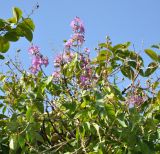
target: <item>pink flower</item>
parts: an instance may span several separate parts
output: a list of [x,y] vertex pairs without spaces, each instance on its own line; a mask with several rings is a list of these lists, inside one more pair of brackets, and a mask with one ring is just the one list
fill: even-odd
[[31,55],[33,55],[32,60],[32,66],[30,68],[31,72],[35,74],[36,73],[38,72],[41,66],[41,65],[45,65],[45,67],[49,64],[48,59],[47,57],[42,57],[44,56],[40,53],[39,48],[38,46],[33,46],[33,45],[28,49],[30,50],[28,50]]
[[43,63],[42,58],[39,56],[34,56],[34,58],[32,60],[32,66],[35,68],[39,69],[41,64]]
[[63,62],[63,58],[61,54],[60,54],[56,56],[58,57],[55,58],[54,65],[56,67],[60,67],[61,63]]
[[79,33],[75,33],[72,38],[73,38],[73,40],[78,42],[78,45],[82,45],[84,43],[85,39],[84,40],[84,35]]
[[73,40],[71,39],[69,39],[65,44],[65,48],[70,49],[73,44]]
[[37,73],[38,69],[35,67],[32,66],[29,68],[30,70],[33,74]]
[[70,25],[72,28],[74,32],[84,33],[85,32],[84,27],[84,25],[82,21],[79,17],[75,17],[73,21],[72,21]]
[[70,62],[73,58],[75,56],[73,52],[67,51],[63,54],[63,58],[64,62]]
[[90,85],[89,84],[89,78],[86,76],[82,75],[81,77],[80,75],[80,81],[82,86]]
[[38,54],[40,49],[38,46],[34,46],[32,45],[28,50],[29,53],[33,55]]
[[60,78],[60,72],[58,71],[56,71],[52,73],[52,76],[56,78]]
[[136,95],[132,95],[128,100],[127,102],[130,104],[134,104],[141,105],[144,101],[143,97]]

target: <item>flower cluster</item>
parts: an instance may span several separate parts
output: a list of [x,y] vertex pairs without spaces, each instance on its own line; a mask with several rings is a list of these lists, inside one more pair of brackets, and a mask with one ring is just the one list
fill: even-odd
[[56,67],[60,67],[61,65],[65,65],[64,64],[69,62],[72,61],[72,60],[75,55],[74,53],[69,51],[66,51],[62,54],[57,55],[54,61],[54,66]]
[[127,102],[130,104],[137,105],[139,106],[140,105],[144,102],[144,98],[138,95],[134,95],[130,96],[130,97]]
[[73,21],[72,21],[70,25],[71,25],[73,31],[73,35],[71,37],[65,44],[65,49],[67,50],[71,50],[69,49],[73,46],[81,46],[84,42],[85,41],[84,36],[85,31],[84,29],[84,25],[80,18],[79,17],[75,17]]
[[92,75],[92,70],[89,64],[90,64],[89,54],[83,53],[84,54],[80,54],[79,61],[80,59],[80,65],[83,71],[83,75],[80,76],[80,82],[81,86],[88,86],[90,84],[90,80]]
[[40,70],[40,69],[43,64],[46,68],[47,66],[49,62],[48,63],[48,58],[43,56],[40,52],[40,50],[38,46],[33,46],[33,45],[29,48],[28,52],[33,56],[32,59],[32,66],[30,68],[31,72],[35,74],[36,73]]
[[[88,87],[90,83],[90,81],[92,74],[92,70],[90,66],[89,51],[89,49],[87,48],[84,49],[84,52],[80,52],[76,50],[80,49],[78,48],[80,45],[81,47],[84,42],[84,35],[85,31],[84,29],[84,25],[80,18],[79,17],[75,17],[73,21],[72,21],[70,25],[72,28],[73,34],[71,38],[65,43],[65,49],[63,54],[58,54],[54,61],[54,66],[59,69],[57,70],[52,74],[56,79],[61,77],[61,68],[66,64],[70,62],[71,62],[75,55],[75,53],[76,51],[78,55],[78,59],[80,66],[82,70],[81,74],[78,79],[79,82],[82,87]],[[72,52],[72,51],[70,50],[71,48],[74,52]],[[75,50],[72,49],[74,48],[75,46]]]
[[61,66],[67,63],[71,62],[75,55],[73,52],[70,51],[66,51],[62,54],[57,55],[54,61],[54,65],[56,68],[60,68],[54,72],[53,72],[52,76],[56,78],[59,78],[60,76],[60,72]]

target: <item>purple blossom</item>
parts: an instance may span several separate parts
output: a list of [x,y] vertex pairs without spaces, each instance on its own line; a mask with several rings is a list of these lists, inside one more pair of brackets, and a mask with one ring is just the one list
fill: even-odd
[[79,33],[75,33],[72,38],[73,40],[78,42],[78,45],[82,45],[84,43],[85,39],[84,40],[84,35]]
[[60,72],[58,71],[56,71],[52,73],[52,76],[56,78],[60,78]]
[[30,68],[31,72],[35,74],[36,73],[39,71],[41,66],[44,65],[45,65],[45,68],[49,63],[48,58],[46,57],[42,57],[44,56],[40,53],[39,48],[38,46],[33,46],[33,45],[28,49],[30,50],[28,50],[31,55],[33,56],[32,59],[32,66]]
[[80,82],[82,86],[85,86],[89,84],[89,78],[86,76],[82,75],[81,77],[80,75]]
[[67,51],[63,54],[63,58],[64,62],[70,62],[73,58],[75,55],[73,52]]
[[55,57],[54,66],[56,67],[60,67],[61,64],[63,60],[63,56],[60,54],[58,55],[57,55],[56,59]]
[[142,97],[138,95],[133,95],[126,101],[130,104],[132,104],[141,105],[144,101],[143,97]]
[[32,45],[28,50],[28,52],[32,55],[38,54],[40,49],[38,46],[34,46]]
[[39,69],[41,64],[43,64],[43,61],[41,57],[39,56],[34,56],[32,60],[32,66],[35,68]]
[[65,48],[70,49],[73,44],[73,39],[69,39],[65,44]]
[[84,27],[84,25],[82,21],[79,17],[75,17],[73,21],[72,21],[70,25],[72,28],[74,32],[84,33],[85,32]]

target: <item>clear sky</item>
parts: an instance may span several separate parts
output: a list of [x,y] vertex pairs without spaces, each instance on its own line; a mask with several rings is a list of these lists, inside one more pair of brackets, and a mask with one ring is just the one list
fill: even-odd
[[[94,49],[98,43],[105,41],[106,34],[110,36],[113,44],[126,42],[127,41],[131,41],[134,45],[137,50],[141,50],[145,47],[150,47],[152,44],[160,42],[160,0],[78,0],[13,0],[0,0],[0,18],[8,18],[12,16],[11,9],[14,6],[21,8],[24,12],[24,16],[28,15],[36,4],[38,1],[39,7],[34,13],[31,17],[35,23],[36,27],[34,35],[33,43],[39,45],[41,49],[43,54],[49,56],[51,65],[47,68],[47,72],[51,74],[53,70],[52,60],[55,55],[63,49],[63,40],[69,38],[71,34],[70,22],[75,16],[79,16],[83,20],[85,24],[86,34],[86,40],[85,47],[91,48],[91,54],[95,53]],[[22,59],[27,67],[30,65],[30,60],[26,49],[30,46],[29,42],[22,38],[18,43],[12,43],[11,48],[8,54],[13,55],[16,49],[22,49]]]

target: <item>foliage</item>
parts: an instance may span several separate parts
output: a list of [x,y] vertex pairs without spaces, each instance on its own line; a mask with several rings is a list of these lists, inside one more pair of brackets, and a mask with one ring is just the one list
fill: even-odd
[[22,12],[19,8],[15,7],[14,7],[12,11],[13,13],[13,17],[6,20],[2,19],[0,19],[0,59],[4,59],[3,53],[7,52],[10,46],[10,42],[14,42],[18,41],[20,37],[25,37],[28,41],[32,41],[33,36],[32,32],[33,33],[35,27],[33,22],[30,17],[25,18],[22,16]]
[[[54,62],[55,70],[51,76],[46,76],[42,67],[43,63],[46,67],[48,64],[48,59],[41,55],[38,47],[32,46],[28,51],[33,57],[31,69],[32,73],[21,69],[18,65],[12,61],[6,64],[10,67],[15,67],[18,72],[11,71],[5,74],[0,74],[1,92],[1,102],[0,107],[2,111],[0,115],[0,148],[2,154],[11,153],[40,153],[77,154],[81,153],[96,154],[109,153],[122,154],[126,153],[137,154],[155,154],[160,152],[160,93],[159,89],[160,77],[154,74],[159,68],[160,61],[159,56],[156,52],[151,49],[146,49],[145,52],[153,61],[145,68],[144,60],[137,52],[130,50],[130,41],[122,44],[113,45],[108,36],[106,42],[102,43],[96,48],[97,54],[96,58],[91,59],[89,49],[83,49],[84,37],[85,32],[83,22],[77,17],[70,23],[74,33],[71,38],[65,42],[64,52],[56,57]],[[21,11],[14,9],[14,19],[9,20],[16,24],[16,31],[19,27],[32,31],[35,27],[29,28],[27,23],[32,20],[27,19],[17,23],[21,17]],[[123,85],[127,82],[130,85],[123,89]],[[139,81],[144,81],[144,85]]]

